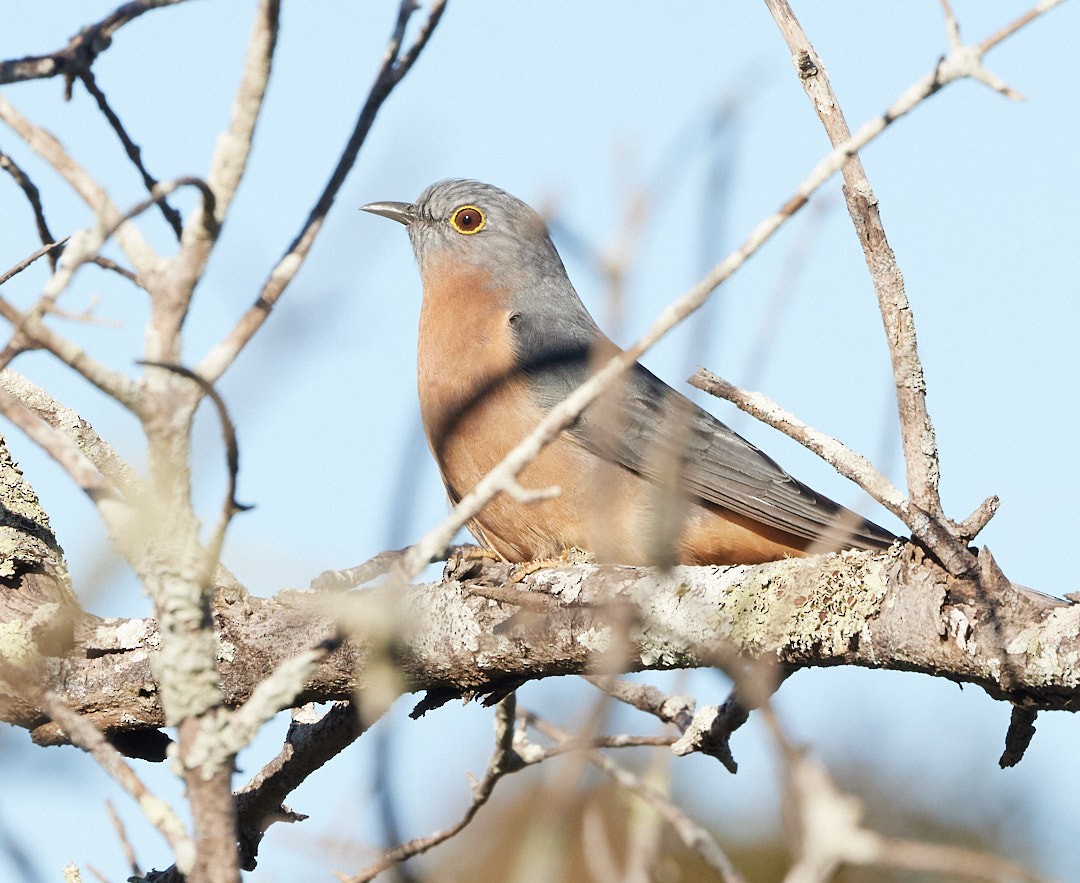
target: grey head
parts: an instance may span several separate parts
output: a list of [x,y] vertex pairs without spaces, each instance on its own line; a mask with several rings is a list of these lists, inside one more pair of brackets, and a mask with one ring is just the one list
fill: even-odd
[[447,179],[431,185],[422,192],[415,203],[379,202],[366,205],[362,209],[405,224],[424,280],[450,262],[462,262],[489,273],[492,286],[504,290],[508,296],[518,360],[524,369],[549,381],[551,368],[560,363],[570,368],[573,375],[556,384],[560,391],[580,380],[588,351],[601,334],[572,286],[542,218],[530,206],[500,188],[470,179]]

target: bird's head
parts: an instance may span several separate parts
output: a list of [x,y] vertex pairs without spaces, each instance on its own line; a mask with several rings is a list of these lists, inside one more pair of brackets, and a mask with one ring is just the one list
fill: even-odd
[[489,273],[495,282],[513,289],[534,290],[555,279],[565,280],[565,270],[541,217],[528,205],[505,191],[491,185],[468,179],[451,179],[438,182],[425,189],[415,203],[377,202],[363,206],[363,210],[400,222],[407,228],[422,275],[437,266],[446,266],[447,262],[462,262]]

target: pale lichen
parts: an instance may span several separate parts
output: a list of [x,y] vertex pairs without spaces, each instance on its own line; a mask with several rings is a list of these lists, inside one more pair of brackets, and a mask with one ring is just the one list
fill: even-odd
[[799,650],[816,650],[826,657],[840,657],[849,650],[854,639],[870,640],[866,625],[880,611],[888,590],[887,563],[878,558],[868,558],[865,553],[844,552],[832,556],[816,584],[809,592],[792,600],[787,626],[780,647],[786,646]]

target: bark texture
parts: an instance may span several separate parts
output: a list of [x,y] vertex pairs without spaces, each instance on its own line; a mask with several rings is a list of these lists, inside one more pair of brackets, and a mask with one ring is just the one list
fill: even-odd
[[[361,623],[320,665],[295,704],[350,698],[388,653],[402,676],[399,691],[431,691],[436,697],[498,695],[531,678],[602,671],[684,668],[730,663],[735,658],[769,659],[790,668],[846,664],[920,672],[980,686],[992,696],[1027,708],[1075,710],[1080,700],[1080,606],[1007,585],[992,598],[903,547],[884,553],[851,552],[747,567],[679,567],[665,573],[630,567],[582,565],[533,573],[515,590],[490,591],[509,582],[509,566],[487,562],[465,580],[450,578],[393,592],[377,588],[348,594],[284,591],[269,600],[234,593],[214,605],[225,704],[239,706],[281,661],[335,637],[341,620]],[[101,619],[83,616],[66,647],[39,645],[36,683],[46,683],[112,737],[149,731],[165,723],[149,661],[160,643],[153,619]],[[9,675],[17,665],[5,640],[5,681],[0,707],[3,720],[29,729],[39,744],[64,744],[68,738],[34,703],[34,693]],[[41,582],[40,573],[27,571],[21,584],[5,586],[0,621],[21,623],[25,634],[34,634],[26,600]]]

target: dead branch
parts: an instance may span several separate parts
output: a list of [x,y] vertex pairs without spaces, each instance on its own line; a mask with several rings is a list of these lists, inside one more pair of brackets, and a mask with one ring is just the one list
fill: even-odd
[[[141,148],[132,139],[123,123],[110,104],[104,92],[98,84],[92,70],[88,67],[79,73],[78,78],[83,84],[87,91],[95,100],[99,108],[120,141],[126,153],[140,175],[147,190],[152,192],[159,182],[149,171],[143,162]],[[179,240],[182,232],[182,220],[178,211],[163,198],[158,204],[164,218]]]
[[[640,776],[616,763],[598,749],[587,750],[587,760],[616,782],[619,786],[636,795],[662,817],[672,828],[683,844],[697,856],[726,883],[743,883],[744,879],[724,853],[709,831],[694,820],[668,798],[642,780]],[[560,743],[573,742],[573,737],[563,729],[534,715],[528,722],[546,736]]]
[[115,748],[107,742],[101,732],[90,722],[70,709],[62,699],[50,690],[43,695],[44,708],[55,723],[62,728],[72,741],[93,755],[99,766],[133,797],[148,820],[166,839],[172,848],[179,868],[186,872],[192,867],[195,856],[194,845],[183,824],[166,802],[151,793]]
[[122,5],[100,22],[84,28],[70,40],[67,46],[53,53],[0,62],[0,84],[58,76],[71,78],[89,70],[96,58],[111,45],[113,35],[122,27],[139,16],[153,9],[178,3],[184,0],[134,0]]
[[402,0],[395,26],[385,52],[382,66],[360,112],[352,133],[325,188],[313,207],[299,232],[269,275],[256,301],[227,336],[203,359],[196,370],[208,380],[214,383],[228,368],[266,320],[274,306],[303,264],[353,164],[382,104],[416,61],[441,18],[446,0],[435,0],[426,20],[409,49],[402,54],[401,47],[407,22],[418,7],[414,0]]
[[[373,589],[355,594],[358,600],[397,607],[396,621],[407,626],[394,640],[404,690],[446,691],[450,695],[483,696],[508,683],[549,676],[590,673],[611,640],[629,640],[630,651],[622,667],[626,671],[697,667],[736,652],[746,657],[776,660],[784,669],[844,665],[921,672],[979,686],[991,696],[1031,708],[1074,711],[1080,708],[1080,675],[1067,663],[1080,648],[1080,606],[1012,587],[1002,595],[989,597],[976,586],[899,551],[889,554],[853,552],[746,567],[720,568],[677,567],[665,575],[638,568],[588,565],[539,572],[522,581],[521,588],[558,598],[561,606],[527,622],[517,620],[517,609],[471,594],[466,584],[451,580],[388,592]],[[69,653],[48,657],[48,684],[106,733],[160,727],[165,721],[149,658],[159,641],[154,620],[87,620],[78,628]],[[287,591],[269,600],[246,596],[215,606],[216,642],[231,649],[219,665],[225,705],[238,708],[273,669],[335,633],[336,621],[353,595]],[[371,653],[362,636],[340,645],[314,671],[296,702],[347,700],[365,679]],[[35,741],[50,745],[67,740],[31,710],[15,715],[5,709],[3,719],[34,730]],[[485,579],[497,581],[499,564]],[[633,625],[627,637],[627,612]]]

